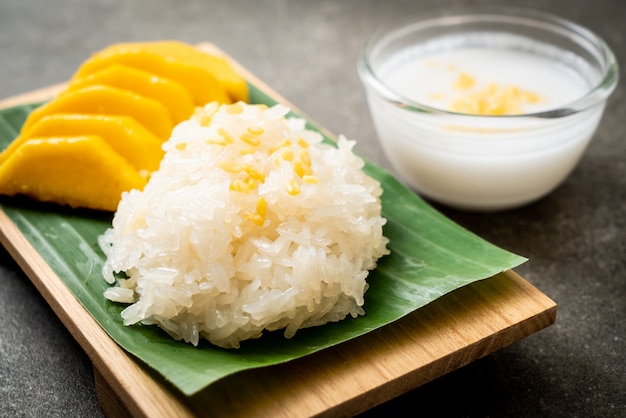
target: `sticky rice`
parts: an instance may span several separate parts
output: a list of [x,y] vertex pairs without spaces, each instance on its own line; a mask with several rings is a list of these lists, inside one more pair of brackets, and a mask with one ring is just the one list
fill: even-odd
[[388,253],[383,230],[385,220],[381,215],[381,185],[362,171],[364,161],[353,153],[354,142],[339,136],[336,146],[325,143],[318,132],[307,129],[303,119],[287,117],[289,109],[281,105],[271,106],[239,104],[217,106],[213,103],[202,108],[189,120],[178,125],[164,145],[165,155],[158,171],[154,172],[143,191],[134,190],[123,195],[111,227],[100,238],[100,245],[106,256],[103,272],[107,281],[116,285],[105,291],[105,298],[128,305],[121,314],[126,325],[138,324],[157,325],[173,337],[196,345],[203,338],[220,347],[237,348],[243,340],[260,337],[264,331],[284,330],[284,336],[290,338],[300,329],[362,315],[369,270],[374,269],[379,258]]

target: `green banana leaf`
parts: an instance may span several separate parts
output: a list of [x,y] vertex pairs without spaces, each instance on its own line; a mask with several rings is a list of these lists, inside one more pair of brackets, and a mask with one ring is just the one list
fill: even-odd
[[[111,224],[112,214],[65,208],[17,198],[0,197],[0,207],[8,216],[85,308],[117,343],[163,377],[186,395],[193,395],[217,380],[240,371],[277,364],[307,355],[359,336],[397,320],[451,291],[517,266],[527,259],[496,247],[457,225],[436,211],[385,171],[368,162],[363,170],[381,182],[384,192],[382,198],[383,215],[388,221],[383,233],[390,239],[391,254],[383,258],[368,279],[370,286],[365,299],[366,316],[299,331],[292,339],[286,340],[280,332],[269,333],[260,339],[244,342],[239,350],[225,350],[203,342],[197,347],[174,340],[155,326],[124,326],[119,314],[125,306],[109,302],[102,295],[108,285],[100,274],[104,259],[96,240]],[[0,149],[6,148],[17,135],[27,115],[37,105],[24,105],[0,111]],[[256,85],[250,84],[251,102],[272,105],[276,101]],[[309,128],[318,129],[310,123]]]

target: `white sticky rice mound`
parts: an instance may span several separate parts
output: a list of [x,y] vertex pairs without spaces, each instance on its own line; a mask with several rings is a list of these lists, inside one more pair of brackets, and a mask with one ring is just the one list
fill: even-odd
[[[222,348],[237,348],[243,340],[260,337],[262,332],[283,329],[285,337],[290,338],[298,329],[363,315],[364,294],[368,286],[366,278],[380,257],[388,253],[382,230],[385,220],[381,217],[380,184],[362,172],[363,161],[351,151],[355,143],[340,136],[337,147],[323,143],[320,133],[306,129],[304,120],[286,117],[289,109],[281,105],[270,107],[239,103],[234,105],[210,104],[176,127],[170,139],[164,143],[165,156],[158,171],[154,172],[143,191],[134,190],[124,194],[110,228],[100,238],[100,245],[107,258],[102,271],[108,282],[118,284],[104,293],[109,300],[131,304],[121,312],[125,324],[156,324],[173,337],[197,345],[202,337]],[[114,277],[122,271],[126,278]]]

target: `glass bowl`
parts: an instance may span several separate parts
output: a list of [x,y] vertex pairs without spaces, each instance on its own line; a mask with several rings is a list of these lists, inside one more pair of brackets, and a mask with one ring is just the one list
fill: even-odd
[[435,201],[457,208],[484,211],[502,210],[517,207],[539,199],[552,191],[570,174],[581,158],[601,119],[607,99],[618,82],[618,67],[611,49],[594,33],[570,21],[538,12],[516,10],[504,12],[485,12],[440,16],[374,35],[367,43],[358,61],[358,72],[364,86],[373,123],[386,156],[403,181],[419,193]]

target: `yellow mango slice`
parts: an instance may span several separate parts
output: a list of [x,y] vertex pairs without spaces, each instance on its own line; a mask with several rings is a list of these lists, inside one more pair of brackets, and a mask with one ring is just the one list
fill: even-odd
[[[222,69],[229,67],[228,63],[220,58],[208,55],[205,63],[199,59],[189,60],[190,55],[186,52],[176,52],[177,48],[161,42],[141,42],[139,43],[123,43],[111,45],[94,54],[81,65],[74,77],[83,77],[115,63],[121,64],[144,70],[178,82],[186,88],[194,98],[195,103],[200,106],[212,101],[217,101],[221,103],[230,103],[247,97],[247,93],[244,94],[243,89],[247,89],[245,82],[234,70],[229,71]],[[216,68],[223,68],[216,72]]]
[[188,91],[177,82],[151,73],[146,71],[120,64],[113,64],[87,76],[73,79],[69,85],[67,91],[77,90],[94,85],[105,85],[131,91],[143,96],[156,100],[168,108],[175,124],[188,119],[193,112],[195,107],[192,97]]
[[130,163],[139,172],[146,171],[151,172],[157,169],[163,156],[163,152],[161,148],[162,141],[132,118],[127,116],[87,114],[54,114],[43,117],[28,129],[22,131],[18,137],[0,155],[0,164],[4,163],[10,155],[29,139],[38,138],[72,136],[96,135],[100,137],[116,152]]
[[66,113],[124,115],[132,117],[159,138],[164,139],[169,138],[174,125],[168,110],[160,103],[154,100],[128,91],[107,86],[97,85],[78,90],[63,92],[54,99],[35,109],[30,113],[22,127],[22,131],[28,130],[39,120],[43,117],[51,114]]
[[211,70],[216,79],[224,86],[227,92],[234,102],[241,101],[249,101],[249,96],[248,87],[244,78],[233,68],[225,57],[210,53],[199,49],[194,46],[178,41],[161,41],[139,44],[138,45],[155,52],[159,52],[165,54],[190,62],[195,63]]
[[85,208],[108,211],[115,211],[123,193],[132,189],[142,189],[147,181],[123,158],[114,151],[98,136],[82,136],[77,137],[30,139],[23,143],[0,167],[0,194],[12,196],[25,195],[40,201],[56,203],[76,208]]

